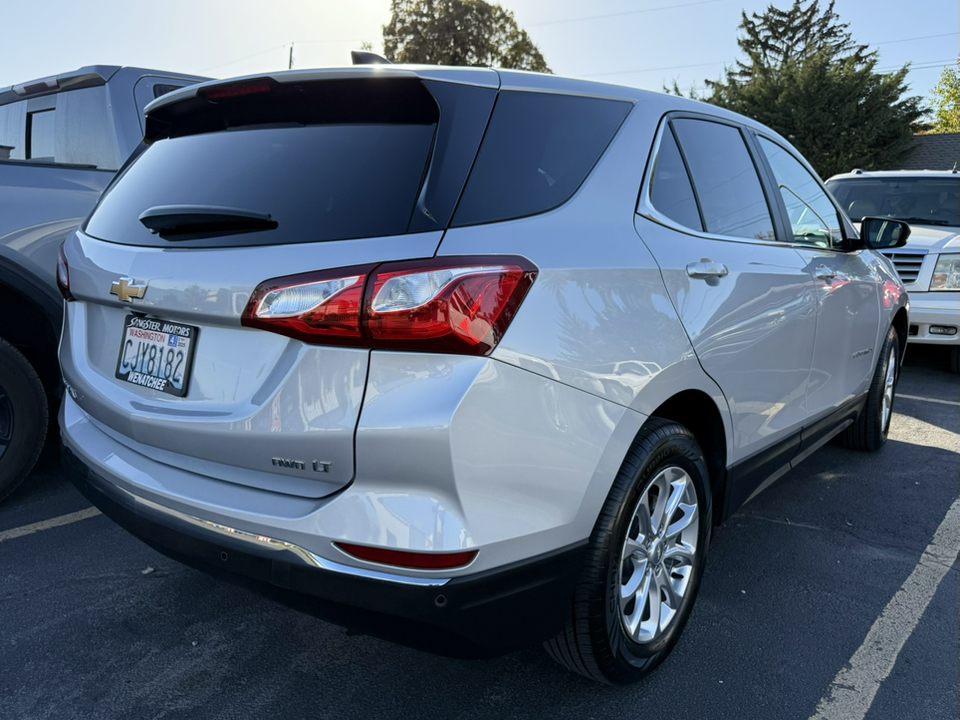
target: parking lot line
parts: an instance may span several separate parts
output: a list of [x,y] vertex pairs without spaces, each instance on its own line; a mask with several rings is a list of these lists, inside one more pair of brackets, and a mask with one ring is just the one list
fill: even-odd
[[35,523],[4,531],[0,531],[0,542],[20,537],[55,527],[69,524],[101,514],[96,507],[90,507],[83,510],[63,515]]
[[897,393],[895,397],[911,400],[915,400],[947,405],[954,406],[960,406],[960,402],[956,401],[952,401],[935,398],[931,398]]
[[892,671],[899,653],[917,625],[936,592],[940,583],[960,554],[960,498],[954,501],[913,571],[878,617],[861,645],[851,658],[848,666],[837,674],[830,688],[829,694],[822,699],[810,720],[862,720],[867,714],[882,683]]

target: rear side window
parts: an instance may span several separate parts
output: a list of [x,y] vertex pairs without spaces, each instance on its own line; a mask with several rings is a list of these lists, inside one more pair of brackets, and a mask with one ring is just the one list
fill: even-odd
[[757,171],[740,131],[735,127],[714,122],[683,118],[673,120],[672,124],[690,171],[695,191],[699,200],[707,233],[763,240],[775,239],[773,222]]
[[454,227],[501,221],[541,213],[563,204],[575,193],[605,150],[631,107],[630,102],[529,92],[502,91],[496,103],[491,120],[453,221]]
[[67,165],[76,165],[105,170],[116,171],[121,161],[118,143],[104,87],[93,87],[59,93],[0,106],[0,161],[8,160]]

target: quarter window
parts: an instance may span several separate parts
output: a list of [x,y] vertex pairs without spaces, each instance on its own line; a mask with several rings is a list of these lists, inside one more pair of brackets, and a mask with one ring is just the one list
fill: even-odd
[[758,173],[741,134],[737,128],[719,123],[684,118],[671,121],[691,173],[694,189],[699,200],[706,231],[715,234],[762,240],[774,240],[775,236],[770,210],[763,192]]
[[703,226],[689,177],[671,128],[668,124],[664,130],[654,167],[650,193],[651,203],[659,212],[683,226],[702,231]]
[[631,108],[630,104],[622,101],[528,92],[504,91],[499,95],[488,127],[453,221],[455,227],[502,221],[541,213],[560,206],[573,196],[601,156]]
[[790,153],[779,145],[763,137],[759,137],[759,143],[772,169],[788,214],[795,242],[825,248],[842,248],[843,238],[840,228],[840,220],[836,209],[817,179]]

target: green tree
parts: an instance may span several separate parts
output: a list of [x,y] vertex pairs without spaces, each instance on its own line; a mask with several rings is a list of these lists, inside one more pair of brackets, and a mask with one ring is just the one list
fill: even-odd
[[551,73],[542,55],[526,32],[518,26],[511,12],[482,0],[391,0],[392,17],[389,24],[383,27],[385,57],[393,62],[469,66],[498,67]]
[[908,66],[886,75],[876,72],[877,54],[854,42],[847,27],[834,11],[834,0],[822,11],[817,0],[796,0],[788,11],[769,6],[763,14],[742,15],[738,44],[747,58],[726,69],[724,79],[707,82],[708,93],[699,98],[756,119],[788,138],[824,177],[856,167],[872,169],[893,168],[911,152],[912,137],[924,110],[919,97],[905,97]]
[[953,133],[960,133],[960,71],[960,61],[958,61],[957,68],[949,67],[944,67],[939,81],[933,91],[932,106],[933,124],[930,130],[930,134]]

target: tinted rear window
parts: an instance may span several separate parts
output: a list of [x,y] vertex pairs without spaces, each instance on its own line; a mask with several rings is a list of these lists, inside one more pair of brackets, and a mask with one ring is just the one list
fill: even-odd
[[[88,222],[86,232],[101,239],[127,244],[204,246],[234,244],[285,244],[400,234],[405,232],[415,203],[435,126],[378,124],[246,129],[160,140],[146,150],[110,190]],[[141,213],[150,208],[168,205],[208,205],[269,214],[279,225],[273,230],[195,240],[167,241],[152,233],[138,221]]]
[[629,102],[551,94],[502,91],[498,99],[475,164],[454,217],[454,227],[499,221],[536,214],[555,208],[568,200],[580,186],[604,151],[631,107]]
[[[164,247],[206,247],[283,244],[398,235],[406,232],[417,202],[439,119],[438,104],[420,82],[405,79],[385,81],[334,81],[306,85],[278,86],[269,92],[212,102],[201,97],[162,108],[147,119],[151,142],[106,192],[85,227],[93,237],[120,243]],[[275,229],[248,228],[248,232],[214,229],[204,234],[152,234],[138,219],[145,210],[164,206],[193,206],[230,209],[267,215],[277,224]]]

